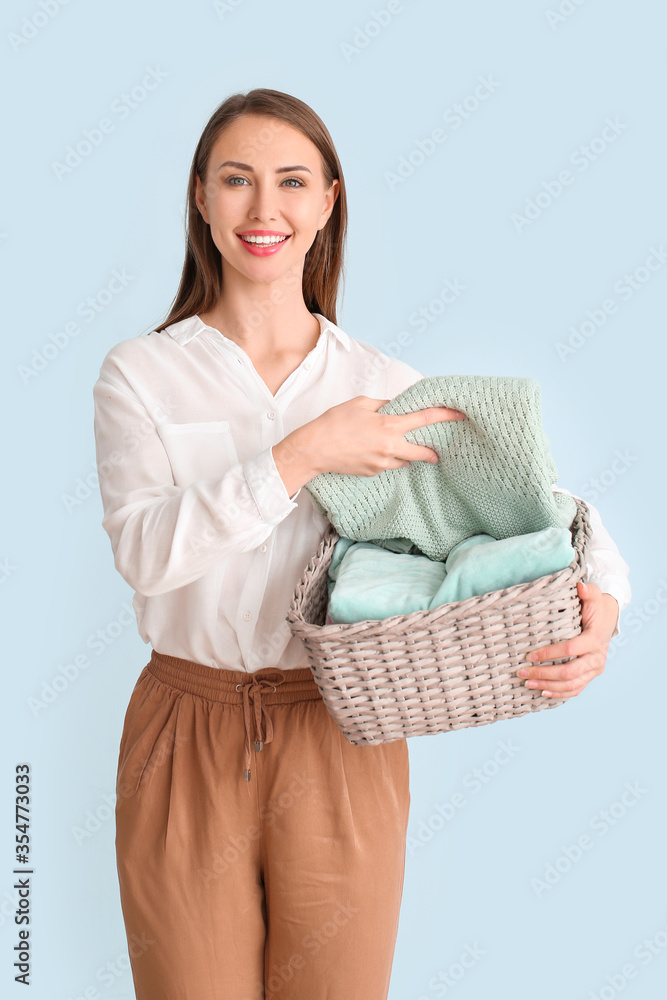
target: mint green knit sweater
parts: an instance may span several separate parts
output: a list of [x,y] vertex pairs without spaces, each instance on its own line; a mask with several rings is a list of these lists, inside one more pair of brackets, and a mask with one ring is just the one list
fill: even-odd
[[327,472],[314,477],[305,487],[319,512],[329,518],[340,536],[360,541],[370,541],[397,552],[421,552],[435,560],[444,560],[457,542],[476,534],[486,534],[498,540],[551,527],[570,527],[576,512],[575,500],[567,494],[553,493],[551,487],[557,480],[557,471],[542,424],[539,383],[532,378],[468,375],[451,375],[422,378],[379,409],[380,413],[401,414],[432,406],[448,406],[465,412],[467,419],[437,422],[405,433],[406,440],[433,448],[441,458],[438,464],[414,460],[409,467],[383,471],[372,477]]

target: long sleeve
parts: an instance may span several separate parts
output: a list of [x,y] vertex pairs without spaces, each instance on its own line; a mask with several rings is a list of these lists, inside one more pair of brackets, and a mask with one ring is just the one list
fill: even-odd
[[[602,592],[610,594],[617,600],[619,608],[618,620],[612,638],[620,633],[620,613],[629,605],[631,598],[631,589],[629,581],[629,566],[621,556],[618,548],[603,524],[601,517],[597,508],[587,501],[585,501],[590,513],[591,536],[586,559],[587,572],[584,580],[597,584]],[[552,485],[553,491],[566,493],[575,497],[569,490]]]
[[101,374],[93,389],[95,410],[94,427],[99,484],[104,510],[102,525],[111,540],[115,567],[133,589],[149,598],[184,586],[202,577],[220,558],[256,548],[297,505],[290,497],[274,463],[271,446],[242,463],[236,463],[219,479],[198,479],[185,487],[175,486],[168,456],[156,426],[145,406],[129,388],[122,387]]

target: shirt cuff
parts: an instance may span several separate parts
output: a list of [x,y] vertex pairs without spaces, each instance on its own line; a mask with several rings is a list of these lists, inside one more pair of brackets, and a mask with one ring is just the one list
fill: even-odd
[[294,509],[298,506],[294,501],[300,491],[299,489],[291,499],[274,462],[271,446],[243,463],[243,467],[246,480],[261,516],[266,522],[275,525],[279,523]]

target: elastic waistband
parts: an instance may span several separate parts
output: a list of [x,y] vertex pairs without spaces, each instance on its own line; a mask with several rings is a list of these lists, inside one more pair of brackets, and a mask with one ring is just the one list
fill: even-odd
[[243,688],[247,686],[257,688],[262,681],[262,700],[266,705],[295,703],[320,699],[321,695],[310,668],[298,668],[283,670],[276,667],[267,667],[255,672],[248,672],[217,668],[153,650],[147,668],[157,679],[179,690],[214,701],[229,704],[242,704],[244,700]]
[[271,666],[251,673],[212,667],[153,650],[146,668],[157,679],[179,690],[217,702],[242,705],[245,733],[243,778],[249,782],[251,778],[252,743],[254,733],[254,750],[259,752],[273,740],[273,722],[267,708],[274,705],[313,701],[322,697],[309,667],[285,670]]

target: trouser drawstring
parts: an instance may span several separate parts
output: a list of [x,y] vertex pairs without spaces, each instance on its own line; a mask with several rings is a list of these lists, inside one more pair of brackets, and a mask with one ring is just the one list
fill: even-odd
[[[250,698],[253,698],[255,732],[254,747],[256,751],[261,751],[264,745],[270,743],[273,738],[273,724],[266,707],[262,702],[261,697],[262,691],[275,691],[278,685],[285,681],[285,675],[275,667],[275,672],[281,675],[275,678],[259,677],[251,675],[249,681],[235,685],[237,690],[242,690],[245,731],[244,766],[244,779],[249,782],[251,778],[251,715]],[[266,721],[266,734],[262,729],[262,716]]]

